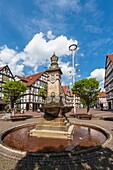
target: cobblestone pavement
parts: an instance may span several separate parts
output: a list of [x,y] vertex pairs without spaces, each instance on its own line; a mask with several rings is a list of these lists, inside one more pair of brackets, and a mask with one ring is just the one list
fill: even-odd
[[[46,154],[38,157],[34,155],[35,156],[31,156],[28,154],[24,157],[20,158],[16,158],[16,156],[12,157],[14,156],[7,155],[8,153],[1,154],[2,151],[0,151],[0,170],[65,170],[112,170],[113,168],[113,140],[111,140],[111,141],[107,147],[103,147],[103,149],[101,146],[93,149],[94,150],[90,150],[79,153],[74,153],[64,156],[66,155],[61,155],[57,157],[55,156],[50,156],[50,157]],[[113,135],[113,121],[111,121],[99,120],[100,117],[105,116],[111,117],[113,116],[113,112],[111,111],[102,111],[91,109],[91,111],[90,111],[93,116],[94,117],[90,120],[83,120],[75,118],[74,118],[72,113],[68,113],[69,118],[72,122],[77,123],[89,123],[95,125],[97,125],[106,129]],[[39,118],[33,118],[22,121],[17,121],[13,122],[9,121],[5,121],[1,120],[0,123],[0,132],[1,132],[9,128],[22,124],[34,122],[37,122]],[[77,109],[77,113],[86,113],[86,109],[79,109],[78,111]],[[41,115],[38,113],[29,113],[36,117],[38,117]]]

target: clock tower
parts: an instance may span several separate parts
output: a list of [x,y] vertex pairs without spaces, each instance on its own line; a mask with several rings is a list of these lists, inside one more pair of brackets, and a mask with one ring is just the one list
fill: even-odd
[[47,98],[51,97],[54,92],[54,94],[55,98],[57,99],[59,98],[60,100],[61,88],[61,78],[62,72],[58,64],[58,58],[54,53],[51,58],[51,64],[48,70],[47,69],[48,77],[48,86],[47,90],[48,88],[47,94]]
[[48,73],[47,90],[47,96],[45,104],[43,106],[44,115],[40,120],[34,129],[31,130],[30,133],[31,136],[44,137],[55,138],[68,139],[72,139],[73,137],[74,124],[72,125],[69,121],[64,114],[72,109],[72,107],[65,107],[63,104],[61,93],[61,78],[62,72],[58,64],[58,58],[54,53],[51,58],[51,63],[49,68],[46,72]]

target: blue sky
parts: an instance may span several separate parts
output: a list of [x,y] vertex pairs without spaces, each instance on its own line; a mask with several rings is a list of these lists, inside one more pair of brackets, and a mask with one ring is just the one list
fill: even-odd
[[79,69],[78,75],[78,79],[76,76],[76,81],[83,78],[88,77],[95,77],[100,82],[100,86],[103,87],[104,74],[105,64],[106,55],[113,53],[113,30],[113,0],[104,1],[102,0],[52,0],[54,1],[46,0],[0,0],[0,62],[0,66],[8,64],[13,74],[22,75],[24,76],[36,73],[44,70],[48,67],[50,62],[50,58],[54,52],[59,58],[59,63],[64,73],[62,79],[63,84],[68,84],[72,81],[71,74],[72,67],[71,58],[71,54],[68,48],[70,44],[77,43],[78,48],[75,54],[75,61],[81,64],[76,68]]

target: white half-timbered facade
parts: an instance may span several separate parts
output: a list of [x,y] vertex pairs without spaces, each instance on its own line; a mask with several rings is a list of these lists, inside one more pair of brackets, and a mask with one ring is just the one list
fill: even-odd
[[[22,95],[20,99],[17,103],[19,108],[23,109],[27,111],[30,110],[34,111],[38,111],[38,109],[42,108],[44,103],[44,99],[43,101],[42,97],[38,96],[38,92],[40,88],[44,88],[44,85],[47,84],[47,73],[45,72],[41,72],[30,76],[25,77],[17,76],[16,74],[15,79],[15,80],[19,80],[23,82],[28,88],[28,90],[24,93]],[[71,91],[70,91],[68,86],[62,86],[63,102],[65,106],[72,106],[73,104],[73,95]],[[80,98],[79,101],[77,96],[76,103],[77,107],[81,106],[80,105]]]
[[[71,90],[70,91],[69,86],[62,86],[63,96],[64,105],[67,106],[73,106],[74,102],[73,103],[74,97]],[[80,97],[76,96],[75,99],[75,103],[77,108],[81,107],[80,106]]]
[[108,104],[106,92],[99,92],[99,94],[96,104],[96,108],[101,109],[99,110],[104,110],[108,109]]
[[110,54],[106,56],[105,72],[105,84],[104,85],[107,96],[108,105],[108,109],[113,109],[113,54]]
[[6,66],[0,67],[0,110],[3,110],[6,104],[6,103],[2,101],[3,97],[2,90],[2,85],[6,83],[8,81],[14,81],[14,77],[11,71],[8,66],[7,64]]
[[[44,85],[47,84],[47,73],[45,72],[40,72],[36,74],[24,77],[17,75],[14,77],[11,71],[8,66],[7,64],[6,66],[0,67],[0,110],[3,110],[6,104],[6,103],[2,101],[3,96],[2,91],[2,85],[6,83],[8,81],[16,81],[20,80],[23,83],[28,87],[28,90],[24,93],[22,94],[20,99],[17,102],[17,107],[20,109],[24,109],[26,111],[30,110],[33,111],[37,111],[41,108],[43,107],[44,101],[42,97],[38,96],[38,93],[39,89],[44,88]],[[68,86],[62,86],[62,94],[65,107],[66,106],[72,106],[73,104],[73,96],[72,91],[70,91]],[[78,108],[80,104],[80,101],[78,97],[76,99],[76,104]]]
[[44,102],[45,101],[41,98],[43,97],[38,96],[38,92],[40,88],[44,88],[44,85],[47,84],[47,74],[45,72],[41,72],[30,76],[25,77],[17,76],[16,74],[15,79],[15,80],[19,80],[23,82],[28,88],[28,90],[24,93],[23,93],[21,97],[17,103],[19,108],[26,110],[26,111],[30,110],[34,111],[38,111],[39,108],[41,108]]

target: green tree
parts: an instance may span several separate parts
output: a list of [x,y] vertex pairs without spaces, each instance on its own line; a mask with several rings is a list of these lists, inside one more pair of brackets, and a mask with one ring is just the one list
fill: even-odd
[[47,96],[47,83],[46,85],[45,83],[44,88],[39,89],[38,94],[38,96],[40,96],[45,100]]
[[90,79],[85,78],[83,79],[78,81],[74,83],[74,85],[72,89],[73,93],[74,93],[78,96],[79,96],[81,100],[87,107],[87,113],[89,112],[90,106],[90,105],[96,101],[99,93],[100,92],[99,83],[95,78],[88,78]]
[[10,104],[11,105],[12,115],[13,117],[14,115],[14,104],[17,102],[15,101],[21,97],[21,93],[26,91],[27,90],[27,86],[25,85],[20,81],[9,81],[7,82],[2,87],[2,92],[4,95],[3,99],[5,102]]

